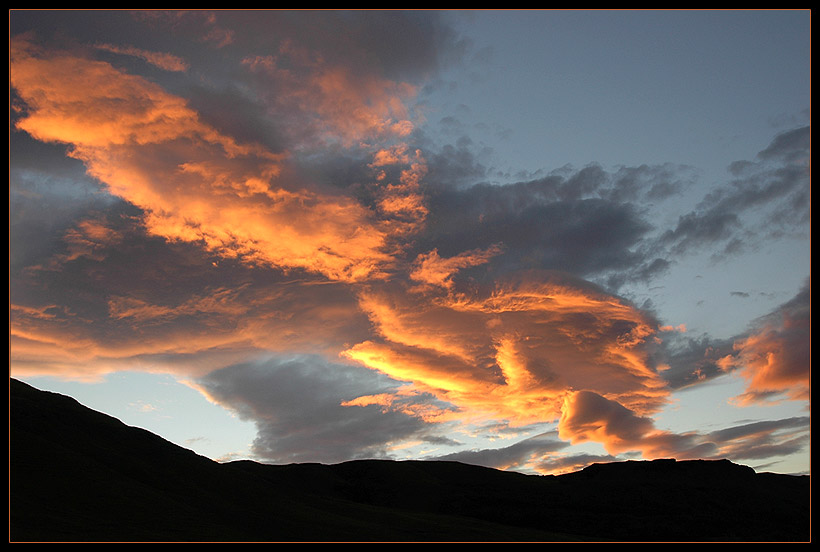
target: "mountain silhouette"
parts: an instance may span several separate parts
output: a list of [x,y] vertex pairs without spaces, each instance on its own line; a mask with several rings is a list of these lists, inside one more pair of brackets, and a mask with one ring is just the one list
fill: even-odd
[[10,379],[10,542],[223,542],[228,541],[307,542],[472,542],[657,541],[806,542],[810,540],[810,477],[762,473],[728,461],[631,461],[592,465],[576,473],[557,476],[526,475],[453,462],[423,461],[359,460],[333,465],[309,464],[267,465],[249,461],[218,463],[87,407],[64,395],[42,391],[17,380]]

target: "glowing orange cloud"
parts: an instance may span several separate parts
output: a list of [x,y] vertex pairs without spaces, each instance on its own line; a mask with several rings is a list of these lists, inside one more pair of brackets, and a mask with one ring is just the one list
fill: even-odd
[[195,137],[205,142],[220,146],[227,155],[248,154],[251,150],[262,153],[258,147],[241,145],[201,123],[183,99],[166,93],[158,86],[139,77],[126,74],[104,62],[91,60],[68,53],[45,51],[23,40],[14,40],[10,47],[10,70],[11,84],[24,100],[29,108],[17,126],[39,140],[72,144],[79,149],[125,145],[140,145],[161,143],[181,138]]
[[405,293],[389,285],[360,294],[360,303],[381,339],[364,341],[344,351],[344,356],[413,386],[461,409],[462,416],[473,419],[486,418],[506,419],[513,425],[556,420],[561,415],[567,394],[576,389],[589,389],[647,415],[663,405],[670,392],[650,361],[657,330],[645,316],[629,305],[603,293],[570,285],[566,282],[543,280],[543,274],[530,274],[534,278],[498,285],[490,292]]
[[755,402],[763,401],[772,396],[784,397],[790,400],[809,400],[811,384],[811,335],[810,314],[807,309],[800,312],[785,314],[780,325],[768,324],[752,335],[735,343],[734,348],[737,355],[724,357],[718,362],[725,370],[738,369],[741,376],[748,382],[747,392],[735,399],[739,405],[748,405]]
[[198,377],[262,351],[282,352],[305,351],[335,359],[343,343],[362,339],[367,333],[367,321],[339,284],[313,285],[307,283],[287,282],[282,284],[204,289],[178,300],[152,301],[136,295],[119,295],[101,290],[101,298],[107,298],[107,313],[94,319],[63,305],[51,304],[35,307],[10,304],[10,362],[15,376],[48,375],[89,379],[120,370],[136,370],[174,374],[186,377]]
[[379,406],[385,412],[391,410],[401,412],[409,416],[420,419],[427,423],[440,423],[460,418],[453,411],[425,402],[414,402],[412,399],[418,396],[418,392],[407,387],[403,387],[392,393],[385,393],[358,397],[352,400],[342,402],[340,406],[355,407]]
[[574,443],[589,441],[604,443],[609,452],[615,454],[632,450],[636,443],[642,442],[647,434],[655,430],[651,419],[637,416],[631,411],[616,402],[589,391],[578,391],[566,396],[559,426],[559,436]]
[[384,221],[385,227],[389,227],[392,235],[399,237],[416,232],[422,227],[428,214],[428,210],[420,185],[427,172],[427,164],[420,150],[416,150],[411,156],[406,144],[400,144],[376,151],[370,167],[376,169],[389,166],[404,166],[400,173],[398,182],[390,182],[383,170],[376,175],[377,188],[376,192],[378,210]]
[[[350,198],[305,188],[299,175],[291,172],[286,155],[274,154],[255,144],[242,144],[202,122],[186,102],[144,79],[123,72],[106,63],[64,52],[46,51],[25,40],[15,40],[10,49],[10,83],[27,106],[16,126],[39,140],[70,144],[69,154],[85,163],[88,173],[106,185],[109,191],[144,210],[142,223],[149,233],[171,240],[194,243],[218,255],[285,270],[307,270],[333,281],[354,282],[381,277],[393,260],[386,247],[390,234],[413,228],[426,214],[417,187],[426,169],[419,151],[391,160],[407,165],[397,182],[384,188],[382,220]],[[214,354],[212,362],[176,360],[177,371],[202,373],[257,347],[271,350],[306,349],[318,352],[315,339],[331,350],[350,333],[360,340],[355,307],[314,288],[309,301],[296,285],[294,298],[282,290],[265,289],[254,296],[241,290],[209,290],[176,303],[154,303],[142,297],[113,294],[108,297],[109,329],[69,311],[59,318],[42,309],[14,308],[9,323],[15,372],[98,374],[125,367],[152,370],[169,369],[164,363],[146,360],[149,354],[195,355],[206,350]],[[322,116],[335,112],[341,118],[357,100],[354,121],[345,128],[365,132],[389,130],[392,135],[405,135],[409,125],[399,119],[386,123],[384,117],[405,113],[399,102],[388,98],[382,82],[358,83],[343,72],[326,69],[306,78],[323,92],[304,105],[316,107]],[[81,257],[102,261],[105,249],[122,237],[97,221],[81,221],[64,236],[68,252],[50,260],[54,269]],[[376,102],[354,96],[356,91],[376,94]],[[335,93],[342,102],[334,108],[330,102]],[[375,110],[369,115],[362,110],[369,106]],[[377,164],[389,161],[377,155]]]
[[592,391],[576,391],[566,395],[558,428],[560,437],[574,444],[586,442],[599,442],[612,455],[628,452],[640,452],[643,457],[651,459],[667,457],[686,458],[708,458],[715,454],[717,446],[696,433],[678,434],[656,429],[652,419],[638,415],[618,402],[604,397]]
[[288,172],[285,156],[271,153],[254,144],[242,144],[201,122],[185,101],[136,76],[125,74],[108,64],[63,53],[44,52],[25,42],[15,42],[11,50],[11,84],[29,107],[17,126],[41,141],[70,143],[72,156],[83,161],[89,174],[106,184],[110,192],[145,210],[145,225],[151,233],[170,239],[199,243],[217,254],[286,269],[302,269],[347,282],[379,276],[392,259],[384,252],[388,233],[369,211],[350,198],[311,191],[302,186],[289,184],[299,179]]
[[384,167],[394,165],[409,164],[412,160],[407,144],[396,144],[386,148],[380,149],[373,155],[373,161],[368,165],[372,168],[379,167]]
[[410,274],[410,278],[421,283],[448,288],[453,286],[453,277],[460,269],[484,264],[502,251],[502,247],[497,245],[485,250],[476,250],[462,253],[453,257],[447,258],[440,257],[437,249],[425,254],[418,255]]

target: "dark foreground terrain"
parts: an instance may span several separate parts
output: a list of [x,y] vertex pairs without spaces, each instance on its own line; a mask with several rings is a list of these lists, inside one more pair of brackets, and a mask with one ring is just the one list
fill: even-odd
[[559,476],[524,475],[451,462],[425,461],[356,461],[335,465],[301,464],[274,466],[246,461],[220,464],[83,406],[67,396],[40,391],[19,381],[10,380],[10,541],[591,541],[810,541],[810,477],[763,473],[726,461],[658,461],[597,464],[576,473]]

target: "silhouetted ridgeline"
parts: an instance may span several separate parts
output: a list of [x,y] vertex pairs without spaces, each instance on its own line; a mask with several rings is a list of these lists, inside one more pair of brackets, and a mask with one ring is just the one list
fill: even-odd
[[810,477],[760,473],[727,461],[661,461],[597,464],[572,474],[557,476],[530,476],[451,462],[423,461],[354,461],[336,465],[302,464],[275,466],[246,461],[219,464],[172,444],[147,431],[127,426],[114,418],[86,408],[69,397],[38,390],[19,381],[10,380],[10,541],[556,541],[579,540],[675,541],[808,541],[810,537]]

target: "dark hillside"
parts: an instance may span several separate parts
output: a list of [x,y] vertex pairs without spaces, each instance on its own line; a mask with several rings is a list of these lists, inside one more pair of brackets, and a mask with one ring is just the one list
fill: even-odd
[[219,464],[84,406],[69,397],[38,390],[17,380],[10,380],[10,541],[555,541],[580,540],[679,541],[806,541],[810,539],[810,477],[754,473],[752,469],[725,461],[678,461],[628,462],[594,465],[576,473],[560,476],[531,476],[451,462],[367,460],[331,465],[308,464],[266,465],[248,461]]

